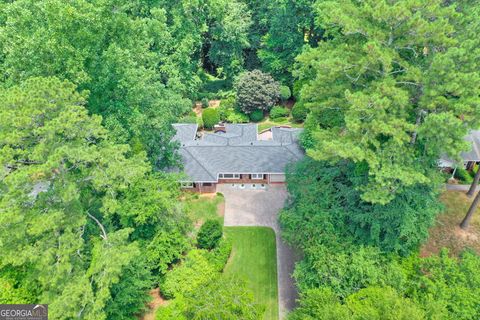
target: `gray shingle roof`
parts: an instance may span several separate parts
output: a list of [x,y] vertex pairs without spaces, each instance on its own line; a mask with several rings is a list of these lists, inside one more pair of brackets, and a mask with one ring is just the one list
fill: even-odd
[[197,129],[197,124],[191,124],[177,123],[172,125],[176,131],[176,133],[173,139],[175,141],[177,141],[181,143],[181,144],[188,141],[194,140],[196,135]]
[[[197,182],[216,182],[220,173],[284,173],[287,164],[300,160],[305,154],[298,144],[298,135],[302,129],[292,129],[282,128],[275,131],[273,140],[262,141],[257,139],[257,124],[226,124],[226,133],[205,134],[201,139],[194,140],[195,134],[193,134],[180,124],[176,124],[177,134],[176,139],[182,142],[179,152],[184,164],[184,171],[191,180]],[[186,136],[191,136],[190,140],[183,140]]]
[[464,139],[467,141],[471,142],[472,147],[470,151],[461,153],[461,156],[464,161],[480,161],[480,130],[474,130],[470,132],[470,134]]
[[[467,162],[471,161],[480,162],[480,130],[472,130],[465,138],[465,140],[471,143],[471,147],[470,151],[460,153],[460,157],[463,162]],[[456,161],[452,159],[447,155],[442,155],[438,162],[440,167],[454,167],[456,162]]]

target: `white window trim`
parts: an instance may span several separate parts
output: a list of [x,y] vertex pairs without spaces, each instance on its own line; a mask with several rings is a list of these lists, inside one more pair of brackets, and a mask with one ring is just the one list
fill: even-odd
[[[219,173],[219,179],[240,179],[240,174],[234,173],[229,173],[223,174],[225,173]],[[225,177],[225,175],[230,175],[227,177]]]
[[256,174],[251,174],[251,179],[254,180],[263,180],[264,178],[264,174],[258,173],[254,173]]
[[190,189],[190,188],[194,188],[194,183],[192,182],[181,182],[181,188]]

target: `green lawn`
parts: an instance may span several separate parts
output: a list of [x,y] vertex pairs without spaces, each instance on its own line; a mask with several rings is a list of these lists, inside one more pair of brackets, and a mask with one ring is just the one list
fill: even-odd
[[276,121],[269,119],[271,118],[266,118],[266,119],[258,123],[258,131],[260,132],[266,129],[268,129],[274,126],[287,125],[288,125],[295,128],[299,128],[303,127],[303,123],[297,123],[292,120],[294,119],[288,118],[284,118],[284,119],[280,121]]
[[274,231],[270,228],[264,227],[224,227],[226,237],[232,240],[233,246],[231,257],[224,270],[225,274],[237,276],[245,279],[254,293],[257,302],[265,306],[265,311],[264,320],[278,320],[278,299],[277,276],[276,253],[276,243]]
[[185,203],[185,207],[186,211],[194,223],[201,223],[208,219],[218,219],[223,225],[223,217],[219,211],[219,207],[224,203],[224,199],[223,195],[218,195],[218,194],[213,197],[194,194],[192,195],[188,194]]

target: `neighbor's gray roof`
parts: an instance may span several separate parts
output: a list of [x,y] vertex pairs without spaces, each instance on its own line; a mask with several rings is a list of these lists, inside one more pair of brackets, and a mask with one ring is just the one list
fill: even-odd
[[[472,161],[476,161],[476,162],[480,161],[480,130],[472,130],[465,138],[465,140],[471,143],[471,147],[470,151],[460,153],[460,158],[465,162]],[[440,167],[451,167],[455,166],[456,161],[452,159],[446,155],[443,155],[438,162]]]
[[467,152],[463,152],[462,151],[461,156],[464,161],[480,161],[480,130],[474,130],[470,132],[470,134],[464,139],[467,141],[471,142],[471,150]]
[[[302,129],[291,129],[283,128],[279,130],[273,129],[273,140],[262,141],[257,139],[257,124],[227,124],[225,133],[205,133],[202,139],[194,139],[195,134],[191,134],[192,138],[188,140],[182,140],[179,152],[184,164],[184,170],[191,181],[206,182],[216,182],[219,173],[283,173],[287,164],[297,161],[303,157],[304,153],[298,144],[298,136]],[[182,125],[176,124],[177,135],[183,135],[185,129]],[[182,129],[182,133],[178,133],[178,128]]]

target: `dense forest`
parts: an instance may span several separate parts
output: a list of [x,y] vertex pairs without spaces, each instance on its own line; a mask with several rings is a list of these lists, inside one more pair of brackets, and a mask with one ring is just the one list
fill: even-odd
[[[209,221],[196,231],[176,175],[164,169],[179,165],[172,122],[196,122],[208,128],[220,120],[235,122],[259,121],[270,111],[270,118],[285,119],[291,108],[293,122],[306,128],[300,139],[308,157],[287,170],[289,200],[280,217],[284,239],[304,253],[293,274],[301,295],[298,306],[288,319],[478,319],[480,315],[480,257],[472,249],[455,256],[446,251],[423,258],[418,253],[443,206],[439,199],[444,178],[436,163],[443,154],[457,160],[460,152],[469,148],[463,137],[471,130],[480,128],[480,6],[473,0],[177,0],[0,0],[0,303],[48,303],[50,319],[136,319],[145,311],[150,289],[159,287],[164,297],[173,301],[156,315],[158,319],[263,319],[261,306],[257,305],[241,279],[219,277],[232,247],[222,236],[221,226]],[[208,105],[210,100],[221,100],[218,110],[199,118],[191,111],[194,103]]]

